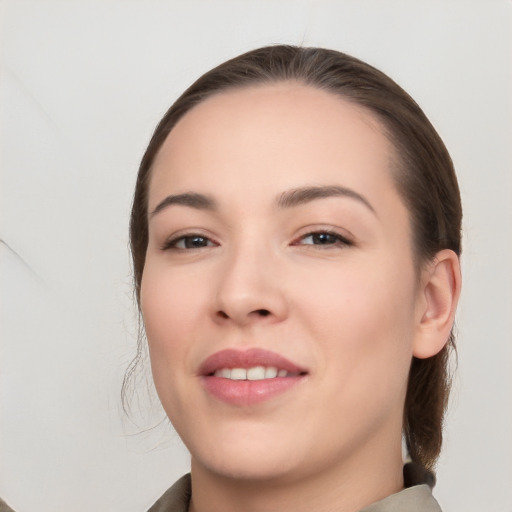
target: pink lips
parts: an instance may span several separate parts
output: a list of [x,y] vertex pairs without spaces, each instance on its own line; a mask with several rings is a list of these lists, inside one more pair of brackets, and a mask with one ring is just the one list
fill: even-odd
[[[206,359],[201,365],[199,371],[203,387],[216,398],[233,405],[252,405],[267,400],[288,390],[303,380],[307,372],[282,356],[273,352],[261,349],[251,349],[244,351],[228,349],[216,353]],[[225,368],[241,368],[248,369],[256,366],[273,367],[286,371],[293,375],[260,380],[233,380],[226,378],[214,376],[215,371]]]

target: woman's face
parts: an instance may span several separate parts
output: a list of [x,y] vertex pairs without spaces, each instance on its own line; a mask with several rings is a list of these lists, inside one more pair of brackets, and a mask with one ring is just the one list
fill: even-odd
[[403,406],[421,299],[414,267],[408,213],[393,183],[394,153],[377,120],[365,110],[327,92],[290,82],[222,93],[206,100],[184,116],[167,138],[155,161],[149,188],[149,240],[141,290],[141,302],[156,387],[167,414],[190,451],[194,466],[219,474],[244,478],[297,478],[372,460],[388,452],[399,455]]

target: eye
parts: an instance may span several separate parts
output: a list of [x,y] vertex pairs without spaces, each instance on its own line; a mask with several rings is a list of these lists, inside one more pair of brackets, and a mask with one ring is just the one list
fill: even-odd
[[294,245],[303,245],[332,246],[347,246],[352,245],[352,242],[338,233],[329,231],[318,231],[309,233],[301,237]]
[[162,250],[184,250],[199,249],[207,247],[212,247],[218,245],[208,238],[202,235],[198,234],[189,234],[170,239],[166,242],[162,248]]

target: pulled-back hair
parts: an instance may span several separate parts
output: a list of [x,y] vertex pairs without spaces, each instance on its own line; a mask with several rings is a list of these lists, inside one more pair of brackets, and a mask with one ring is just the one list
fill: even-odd
[[[158,125],[143,157],[137,178],[130,223],[130,239],[133,262],[136,298],[140,302],[140,289],[148,242],[148,188],[152,165],[156,155],[170,132],[179,120],[196,105],[215,94],[232,89],[288,81],[294,81],[332,93],[367,109],[381,122],[385,134],[394,146],[397,157],[393,171],[396,186],[409,212],[412,229],[414,255],[417,268],[433,259],[439,250],[450,249],[460,256],[461,248],[461,221],[462,213],[459,190],[452,162],[447,150],[438,134],[421,109],[411,97],[389,77],[375,68],[353,57],[333,50],[280,45],[256,49],[223,63],[202,76],[185,91],[166,113]],[[452,331],[445,347],[435,356],[425,359],[412,358],[403,419],[403,432],[411,459],[432,470],[441,450],[443,420],[450,388],[449,355],[454,346],[454,337]]]

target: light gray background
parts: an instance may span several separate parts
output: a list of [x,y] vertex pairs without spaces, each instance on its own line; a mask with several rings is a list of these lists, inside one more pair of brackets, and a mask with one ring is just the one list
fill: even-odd
[[[188,468],[187,454],[165,424],[138,436],[139,427],[123,418],[118,394],[124,370],[134,352],[136,325],[131,293],[127,235],[128,214],[137,166],[155,124],[176,96],[201,73],[231,56],[264,44],[283,42],[332,47],[359,56],[390,74],[421,104],[449,147],[458,170],[465,208],[464,288],[459,317],[459,365],[446,433],[446,445],[439,465],[436,495],[447,512],[512,511],[512,276],[510,258],[512,251],[512,101],[512,4],[509,0],[241,1],[0,1],[1,236],[25,261],[27,266],[1,244],[0,493],[18,512],[103,511],[141,512]],[[158,422],[162,415],[141,392],[139,423],[145,429]]]

